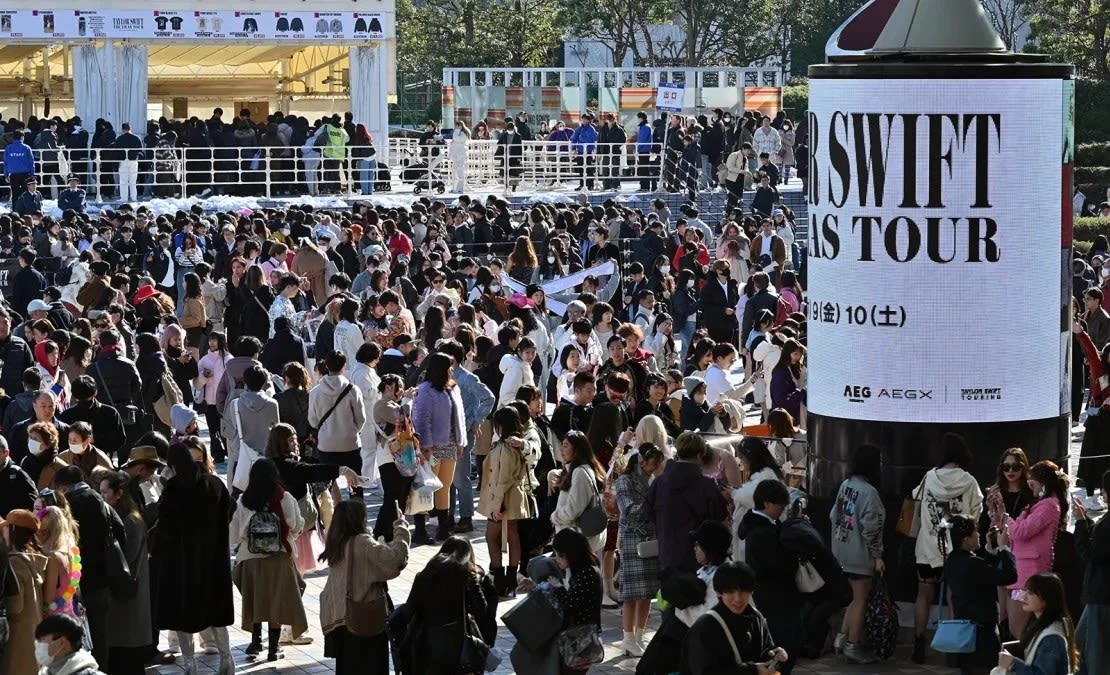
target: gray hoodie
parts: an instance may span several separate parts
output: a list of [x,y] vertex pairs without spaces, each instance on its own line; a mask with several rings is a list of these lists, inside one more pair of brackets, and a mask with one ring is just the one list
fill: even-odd
[[[358,386],[353,386],[351,390],[342,400],[337,400],[350,382],[344,375],[326,375],[309,393],[309,406],[308,421],[310,426],[317,429],[317,443],[320,453],[357,451],[361,448],[360,432],[366,422],[365,411],[362,393]],[[321,427],[320,421],[334,405],[335,409]]]
[[832,526],[831,551],[846,573],[867,576],[873,575],[874,559],[883,557],[883,533],[885,518],[885,509],[877,490],[867,481],[859,476],[851,476],[841,484],[830,514]]
[[263,456],[271,428],[280,422],[277,402],[267,394],[242,389],[240,394],[229,401],[225,415],[221,423],[222,432],[235,459],[237,459],[239,437],[235,415],[236,408],[238,408],[243,440],[247,445]]

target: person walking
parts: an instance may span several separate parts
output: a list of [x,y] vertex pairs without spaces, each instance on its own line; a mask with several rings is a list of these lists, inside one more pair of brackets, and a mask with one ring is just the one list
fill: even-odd
[[846,611],[834,643],[834,650],[842,649],[846,658],[852,663],[874,663],[878,658],[863,646],[865,612],[875,577],[886,571],[883,559],[883,535],[886,510],[877,489],[881,472],[881,452],[875,445],[864,444],[857,451],[853,460],[849,476],[839,487],[830,515],[832,526],[832,553],[848,577],[852,592],[852,600]]
[[204,472],[183,444],[170,445],[167,459],[174,476],[166,482],[159,504],[158,525],[152,536],[152,569],[158,591],[154,611],[157,628],[177,632],[186,675],[197,675],[193,634],[212,627],[220,660],[217,675],[232,675],[235,669],[226,627],[234,621],[229,526],[235,505],[223,481],[215,475]]
[[143,673],[152,642],[151,620],[151,585],[148,546],[148,528],[132,496],[129,484],[131,479],[126,472],[99,471],[94,478],[103,499],[119,516],[123,522],[126,535],[125,557],[136,586],[136,592],[130,597],[114,595],[110,607],[111,621],[107,626],[109,657],[113,675],[139,675]]
[[[328,373],[309,393],[309,407],[308,420],[309,426],[316,430],[318,458],[322,463],[348,467],[357,474],[361,474],[362,464],[359,440],[362,427],[366,422],[364,405],[360,389],[345,376],[347,359],[341,352],[332,351],[323,357]],[[353,499],[363,500],[362,486],[354,486],[349,488]],[[337,490],[333,490],[333,498],[338,495]]]
[[616,479],[614,488],[619,512],[619,550],[623,551],[619,573],[622,606],[623,636],[621,648],[627,656],[642,656],[646,647],[644,634],[652,601],[659,589],[659,570],[658,551],[642,550],[641,544],[657,543],[654,520],[644,510],[645,497],[651,481],[661,473],[667,463],[663,450],[653,443],[643,443],[629,456],[624,472]]
[[328,563],[329,571],[324,587],[320,594],[320,622],[325,638],[324,657],[335,658],[335,675],[389,675],[389,643],[386,631],[370,636],[354,634],[348,627],[348,602],[373,603],[380,613],[376,618],[384,621],[387,608],[391,606],[386,582],[396,578],[407,565],[411,535],[403,511],[399,506],[394,506],[391,542],[378,541],[366,531],[366,507],[361,502],[345,501],[336,505],[324,550],[319,557],[320,562]]
[[453,377],[455,366],[450,355],[435,352],[427,357],[424,380],[417,388],[412,409],[413,428],[421,440],[421,448],[426,459],[432,462],[432,469],[444,486],[435,492],[433,513],[438,519],[436,540],[443,541],[449,537],[452,529],[450,518],[450,490],[457,460],[467,442],[467,430],[461,392]]
[[279,645],[282,625],[291,625],[291,636],[295,640],[307,630],[307,621],[301,596],[305,585],[293,562],[293,552],[298,535],[305,525],[296,498],[283,487],[277,465],[266,458],[257,460],[251,467],[249,484],[239,499],[230,527],[230,545],[238,547],[233,577],[242,597],[242,629],[251,632],[251,641],[244,651],[249,656],[256,656],[262,651],[262,622],[268,625],[267,661],[274,662],[284,657]]

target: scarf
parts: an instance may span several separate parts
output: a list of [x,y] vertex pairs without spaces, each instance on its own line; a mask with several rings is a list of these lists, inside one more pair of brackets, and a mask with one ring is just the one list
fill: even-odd
[[289,542],[290,529],[284,516],[284,512],[282,506],[282,501],[286,491],[280,484],[271,495],[268,504],[271,511],[279,516],[281,540],[286,552],[292,555],[292,548]]
[[34,345],[34,356],[38,364],[52,377],[56,377],[58,370],[58,366],[51,366],[47,353],[48,345],[52,345],[55,352],[58,352],[57,344],[49,340],[45,340]]

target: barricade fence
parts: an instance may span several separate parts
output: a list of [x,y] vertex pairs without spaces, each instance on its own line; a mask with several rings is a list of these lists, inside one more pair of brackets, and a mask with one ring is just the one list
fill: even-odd
[[315,148],[274,146],[204,147],[158,147],[132,152],[133,159],[125,161],[123,149],[34,149],[40,191],[54,199],[70,174],[76,175],[92,201],[137,201],[157,197],[180,197],[219,194],[258,197],[316,195],[363,196],[392,190],[396,182],[412,186],[414,192],[511,191],[522,190],[603,192],[617,190],[625,182],[636,182],[641,193],[677,192],[691,197],[715,185],[717,167],[687,162],[671,141],[665,153],[660,142],[638,147],[636,143],[577,143],[568,139],[525,141],[510,145],[491,140],[470,140],[463,150],[443,144],[422,145],[415,139],[391,139],[385,151],[369,155],[365,146]]

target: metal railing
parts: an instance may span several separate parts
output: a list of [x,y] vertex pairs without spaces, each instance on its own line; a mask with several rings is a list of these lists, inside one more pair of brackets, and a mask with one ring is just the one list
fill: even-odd
[[[395,184],[411,185],[415,192],[493,190],[507,193],[519,189],[567,192],[580,187],[592,192],[617,190],[622,183],[636,181],[641,191],[686,193],[689,198],[718,184],[718,166],[688,163],[671,141],[663,153],[661,143],[653,143],[649,152],[639,152],[635,142],[577,144],[569,139],[546,139],[505,146],[493,140],[473,139],[465,147],[465,170],[456,171],[460,152],[444,143],[423,146],[415,139],[391,139],[384,153],[380,151],[367,161],[359,158],[365,150],[355,145],[341,148],[267,147],[254,146],[153,148],[144,150],[140,159],[133,163],[122,162],[122,149],[34,150],[40,190],[53,198],[64,185],[67,173],[77,174],[91,201],[140,200],[148,198],[224,194],[259,197],[329,194],[349,196],[392,190]],[[135,175],[135,195],[125,189],[128,175]],[[741,197],[740,191],[728,187],[730,204]],[[379,163],[384,154],[388,177]]]

